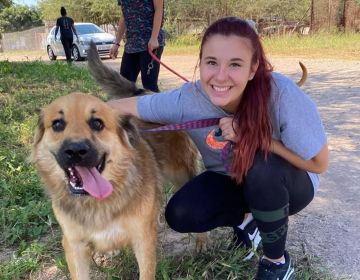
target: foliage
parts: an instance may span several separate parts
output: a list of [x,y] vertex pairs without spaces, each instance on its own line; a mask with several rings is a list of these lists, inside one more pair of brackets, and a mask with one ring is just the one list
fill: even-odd
[[39,3],[39,7],[42,12],[44,20],[55,21],[60,15],[60,8],[63,6],[67,9],[67,14],[73,18],[77,22],[92,22],[99,25],[104,24],[111,24],[116,25],[120,17],[120,9],[115,0],[79,0],[75,1],[69,0],[41,0]]
[[[169,0],[165,2],[165,22],[166,30],[171,34],[178,34],[188,30],[189,26],[188,22],[200,21],[203,27],[208,26],[212,21],[225,16],[238,16],[244,18],[251,19],[257,22],[262,20],[277,19],[284,21],[301,21],[308,22],[310,17],[309,9],[310,7],[310,0],[256,0],[217,0],[213,1],[201,0],[185,0],[181,1],[173,0]],[[184,26],[179,28],[179,24]]]
[[41,17],[40,13],[37,8],[20,5],[13,5],[0,11],[0,32],[10,32],[19,31],[33,27],[42,25]]
[[12,1],[10,0],[0,0],[0,12],[3,8],[11,6],[12,5]]

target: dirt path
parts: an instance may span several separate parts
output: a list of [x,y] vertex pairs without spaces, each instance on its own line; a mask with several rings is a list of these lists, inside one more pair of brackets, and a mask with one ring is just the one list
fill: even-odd
[[[299,214],[291,218],[288,241],[288,245],[293,253],[297,251],[306,253],[319,259],[320,266],[328,269],[338,276],[348,279],[360,280],[360,254],[359,250],[360,230],[359,208],[360,204],[359,188],[360,182],[360,61],[322,60],[305,59],[301,61],[308,67],[309,77],[303,88],[317,104],[327,133],[330,151],[331,164],[328,171],[323,175],[320,188],[313,202]],[[197,60],[196,56],[169,56],[165,53],[163,58],[164,62],[189,79],[194,79],[194,68]],[[300,69],[295,58],[274,58],[270,59],[276,70],[285,74],[297,81],[300,77]],[[160,75],[160,88],[171,88],[182,83],[182,80],[162,67]],[[13,60],[25,60],[40,59],[38,54],[33,57],[31,55],[12,57],[0,54],[0,60],[6,59]],[[114,61],[107,59],[105,62],[112,67],[119,70],[120,59]],[[41,60],[47,60],[45,56],[41,56]]]

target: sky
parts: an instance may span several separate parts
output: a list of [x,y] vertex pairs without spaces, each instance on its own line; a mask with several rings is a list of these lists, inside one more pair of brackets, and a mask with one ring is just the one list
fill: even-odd
[[23,5],[31,6],[35,6],[37,4],[38,0],[13,0],[13,3]]

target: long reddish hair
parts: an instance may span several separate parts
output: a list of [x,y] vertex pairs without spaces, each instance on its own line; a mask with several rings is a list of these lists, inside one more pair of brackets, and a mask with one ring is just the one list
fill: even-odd
[[269,108],[271,89],[271,73],[273,69],[271,65],[267,60],[259,37],[255,29],[246,21],[236,17],[226,17],[216,21],[209,26],[205,32],[200,47],[200,61],[202,57],[203,46],[211,36],[219,34],[225,36],[235,35],[241,37],[249,39],[253,49],[252,65],[258,64],[257,70],[253,79],[248,82],[242,95],[241,100],[234,114],[234,120],[237,124],[238,129],[236,131],[237,136],[234,149],[234,156],[231,168],[232,177],[239,183],[240,183],[251,167],[253,163],[256,152],[259,150],[264,152],[265,158],[268,153],[270,148],[272,132],[272,128],[269,115]]

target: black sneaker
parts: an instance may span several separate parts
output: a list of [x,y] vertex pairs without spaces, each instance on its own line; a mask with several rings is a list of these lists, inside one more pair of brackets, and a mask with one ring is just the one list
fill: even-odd
[[293,262],[290,257],[286,250],[284,253],[285,259],[285,264],[276,264],[266,259],[261,259],[258,266],[258,270],[256,275],[255,280],[294,280],[295,278],[295,272]]
[[245,226],[244,230],[242,230],[238,227],[233,227],[234,231],[234,235],[232,244],[231,248],[245,248],[249,250],[243,260],[250,260],[254,255],[261,241],[261,238],[260,233],[257,227],[255,220],[252,220],[250,223]]

